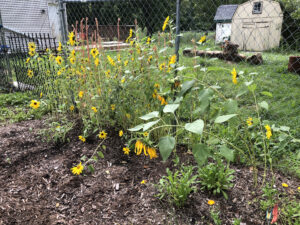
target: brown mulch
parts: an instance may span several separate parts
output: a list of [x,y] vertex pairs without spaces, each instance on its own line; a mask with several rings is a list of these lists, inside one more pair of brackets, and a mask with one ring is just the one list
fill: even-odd
[[[95,173],[86,173],[80,176],[75,176],[71,174],[70,168],[79,162],[80,158],[84,155],[90,156],[98,144],[98,140],[90,140],[86,143],[82,143],[78,138],[80,127],[76,128],[70,136],[70,142],[59,146],[47,143],[38,135],[38,131],[46,126],[43,121],[33,120],[4,126],[0,128],[0,224],[98,224],[207,224],[211,223],[207,200],[212,199],[216,201],[215,207],[219,207],[222,224],[232,224],[233,218],[241,218],[244,224],[264,224],[265,213],[260,210],[259,203],[260,189],[253,188],[252,179],[252,174],[249,168],[238,166],[231,166],[236,170],[235,177],[235,184],[232,190],[228,193],[229,197],[227,201],[222,197],[212,196],[202,190],[192,194],[185,207],[181,209],[175,209],[164,202],[159,201],[155,196],[156,191],[152,184],[157,183],[161,176],[165,174],[166,167],[172,167],[172,162],[162,163],[160,159],[150,160],[140,156],[125,156],[122,152],[123,144],[118,136],[118,131],[108,130],[109,137],[105,143],[106,149],[103,151],[105,158],[98,161],[95,165]],[[278,189],[282,189],[281,182],[288,183],[291,189],[300,186],[300,181],[276,173],[276,185]],[[183,161],[193,161],[192,156],[182,150],[180,154]],[[139,183],[144,179],[148,181],[145,185]],[[259,176],[259,183],[263,179]]]

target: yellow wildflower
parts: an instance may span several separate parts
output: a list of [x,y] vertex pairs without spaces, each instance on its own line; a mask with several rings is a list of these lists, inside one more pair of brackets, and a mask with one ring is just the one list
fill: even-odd
[[59,77],[62,73],[62,70],[58,70],[57,74]]
[[300,187],[296,188],[300,191]]
[[111,106],[111,110],[114,111],[115,109],[115,104],[112,104]]
[[144,137],[148,137],[149,135],[149,133],[148,132],[144,132],[143,135]]
[[201,42],[201,44],[205,42],[206,42],[206,36],[204,34],[204,37],[203,35],[199,41],[200,44]]
[[104,130],[100,132],[98,136],[100,139],[106,139],[107,135],[107,134]]
[[207,204],[208,203],[210,205],[214,205],[215,203],[215,201],[213,200],[208,200]]
[[169,65],[175,64],[176,62],[176,55],[175,54],[171,56],[169,61]]
[[232,72],[231,70],[232,77],[232,81],[236,86],[237,82],[237,78],[236,80],[237,76],[237,73],[235,68],[233,68]]
[[121,83],[125,83],[125,79],[124,77],[121,81]]
[[42,98],[43,94],[43,92],[40,93],[40,98]]
[[110,76],[111,71],[110,70],[106,70],[108,71],[105,71],[105,74],[108,79]]
[[75,107],[73,106],[75,105],[71,105],[70,107],[70,111],[73,111]]
[[35,100],[31,100],[31,102],[30,107],[34,109],[38,109],[40,106],[40,102],[39,102]]
[[272,133],[271,129],[269,125],[265,125],[266,133],[266,134],[267,139],[270,139],[272,135]]
[[75,36],[73,32],[70,32],[68,36],[69,38],[69,44],[72,46],[76,45],[75,44]]
[[151,38],[149,36],[147,39],[147,44],[149,45],[151,42]]
[[129,61],[127,60],[125,61],[124,62],[124,66],[127,66]]
[[78,137],[80,141],[81,140],[83,142],[87,141],[86,140],[85,137],[81,136]]
[[58,52],[62,51],[62,45],[60,41],[57,49]]
[[96,107],[91,107],[91,108],[96,114],[98,112]]
[[56,60],[57,64],[62,65],[60,64],[64,61],[63,60],[61,56],[57,56],[55,60]]
[[122,137],[123,135],[123,131],[121,129],[119,132],[119,136]]
[[282,183],[282,187],[288,188],[286,187],[288,187],[288,184],[286,183]]
[[135,42],[133,40],[131,41],[130,42],[130,46],[133,46]]
[[28,50],[34,52],[36,50],[36,46],[34,42],[29,42],[28,45]]
[[116,65],[113,59],[108,55],[107,58],[109,62],[112,66],[115,66]]
[[97,57],[94,62],[95,66],[97,67],[99,64],[99,59]]
[[31,56],[34,56],[35,55],[35,51],[29,51],[29,53],[27,53]]
[[84,167],[81,162],[78,164],[78,165],[72,168],[71,169],[71,170],[74,175],[80,175],[82,172],[84,168]]
[[143,145],[144,146],[142,142],[139,140],[137,140],[135,146],[135,151],[136,155],[140,155],[143,149]]
[[29,57],[26,59],[26,63],[29,63],[30,62],[30,58]]
[[76,58],[74,57],[72,57],[69,59],[71,64],[75,64],[75,62]]
[[27,73],[27,76],[30,78],[32,78],[34,74],[33,75],[33,71],[29,69]]
[[124,147],[123,150],[124,154],[129,155],[130,149],[128,147]]
[[142,179],[141,184],[146,184],[147,182],[147,180],[143,180]]
[[166,27],[168,24],[169,20],[169,16],[165,19],[162,29],[162,31],[165,31]]
[[80,99],[81,97],[82,99],[84,92],[83,91],[80,91],[78,95]]
[[133,58],[132,56],[131,61],[134,61],[134,57]]
[[248,118],[246,121],[248,126],[251,126],[253,123],[253,118],[249,117]]
[[159,69],[162,71],[165,70],[166,65],[167,64],[163,63],[159,65]]
[[92,58],[96,58],[97,55],[98,57],[99,53],[99,52],[97,48],[93,48],[90,53],[92,53],[90,54],[94,57]]
[[121,62],[121,57],[119,53],[117,56],[118,63],[119,62]]

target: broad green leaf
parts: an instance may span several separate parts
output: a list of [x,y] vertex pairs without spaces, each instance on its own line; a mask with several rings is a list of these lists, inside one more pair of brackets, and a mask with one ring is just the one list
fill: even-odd
[[226,112],[232,114],[232,113],[236,113],[238,109],[238,104],[236,100],[235,100],[230,99],[226,101],[224,105],[224,107]]
[[266,96],[273,97],[272,93],[265,91],[263,92],[261,92],[261,94]]
[[227,160],[232,162],[234,159],[234,154],[233,150],[232,150],[228,148],[224,145],[222,146],[221,146],[219,150],[221,155],[227,159]]
[[144,124],[140,124],[136,126],[136,127],[128,129],[128,130],[132,132],[141,130],[144,126]]
[[97,152],[97,153],[99,157],[103,159],[104,158],[104,154],[100,151]]
[[225,122],[234,117],[238,115],[236,114],[228,114],[230,115],[226,115],[220,116],[215,119],[215,123],[221,123]]
[[262,108],[266,109],[267,111],[269,108],[269,106],[267,102],[265,101],[263,101],[257,104]]
[[297,155],[297,159],[300,159],[300,150]]
[[167,136],[160,138],[160,139],[158,144],[160,153],[164,162],[165,161],[168,159],[172,152],[175,146],[176,141],[174,137],[168,136]]
[[196,81],[194,80],[189,80],[191,81],[186,81],[182,84],[182,88],[180,94],[179,92],[179,96],[182,96],[192,88]]
[[283,133],[279,135],[278,140],[281,142],[285,140],[288,136],[287,134]]
[[194,146],[193,144],[192,151],[196,161],[197,162],[199,166],[201,166],[206,162],[208,157],[210,154],[210,152],[208,148],[205,144],[195,144]]
[[244,85],[239,91],[237,95],[236,94],[236,98],[238,98],[243,95],[247,93],[248,91],[248,90]]
[[82,161],[86,161],[87,159],[87,157],[85,155],[81,157],[80,160]]
[[206,101],[211,100],[209,99],[213,96],[214,92],[212,89],[208,88],[207,89],[201,90],[199,94],[199,97],[198,98],[200,102],[202,101]]
[[290,127],[284,126],[280,126],[280,130],[283,131],[287,131],[287,133],[290,129]]
[[177,71],[181,71],[187,68],[184,66],[183,66],[176,68]]
[[93,172],[95,171],[93,166],[92,165],[88,165],[88,169],[89,169],[91,173],[95,173]]
[[156,118],[159,117],[159,112],[158,111],[155,111],[151,112],[147,114],[140,117],[139,118],[146,121],[152,119],[152,118]]
[[201,135],[203,131],[204,125],[204,121],[200,119],[197,120],[191,123],[187,123],[185,124],[185,128],[186,130],[196,134],[200,134]]
[[157,124],[160,120],[161,119],[154,121],[146,123],[145,125],[144,123],[143,131],[145,131],[152,127],[153,125]]
[[174,113],[179,106],[179,104],[168,104],[164,107],[163,112],[166,113]]

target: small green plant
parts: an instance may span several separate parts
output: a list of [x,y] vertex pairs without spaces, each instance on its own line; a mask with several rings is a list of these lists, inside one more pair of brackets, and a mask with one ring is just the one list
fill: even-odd
[[241,223],[241,219],[239,218],[235,218],[233,222],[233,225],[240,225]]
[[215,225],[221,225],[222,223],[221,219],[219,217],[220,211],[215,209],[211,209],[210,212],[211,219],[212,219]]
[[229,168],[229,165],[224,165],[221,159],[217,158],[215,163],[210,163],[198,169],[198,173],[202,187],[201,189],[205,189],[212,192],[215,195],[222,193],[225,198],[228,199],[226,192],[228,190],[233,186],[232,181],[235,177],[232,175],[235,171],[234,170]]
[[189,194],[194,191],[194,193],[197,189],[195,185],[198,182],[196,181],[197,177],[196,175],[192,175],[193,171],[193,167],[191,166],[186,166],[182,165],[180,169],[175,171],[174,173],[167,168],[166,173],[167,171],[167,176],[163,176],[160,180],[158,184],[156,186],[159,192],[159,194],[157,195],[160,199],[167,198],[170,203],[174,204],[178,207],[180,207],[184,205],[185,204]]
[[288,203],[284,204],[282,209],[281,210],[282,224],[293,225],[300,225],[300,204],[299,200],[293,200],[291,201],[287,199]]
[[263,192],[263,196],[262,194],[263,200],[260,201],[260,206],[263,211],[265,211],[269,209],[272,209],[276,203],[278,199],[277,200],[278,193],[279,192],[270,185],[272,184],[266,183],[262,190]]

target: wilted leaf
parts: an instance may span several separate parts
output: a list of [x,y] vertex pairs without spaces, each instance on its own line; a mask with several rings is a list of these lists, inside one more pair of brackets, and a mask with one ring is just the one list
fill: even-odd
[[165,136],[165,137],[160,138],[159,143],[159,150],[162,157],[163,161],[166,161],[169,157],[171,154],[175,146],[176,141],[174,137],[169,136]]

